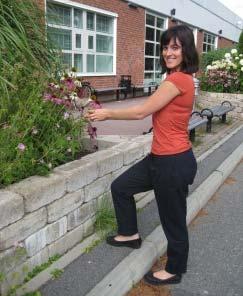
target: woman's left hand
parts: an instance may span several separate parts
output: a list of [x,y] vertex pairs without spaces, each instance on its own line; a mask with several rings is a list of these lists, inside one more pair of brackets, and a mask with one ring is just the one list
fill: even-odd
[[95,110],[87,110],[89,111],[85,114],[85,118],[90,120],[93,121],[101,121],[106,120],[110,117],[108,116],[109,114],[108,109],[97,109]]

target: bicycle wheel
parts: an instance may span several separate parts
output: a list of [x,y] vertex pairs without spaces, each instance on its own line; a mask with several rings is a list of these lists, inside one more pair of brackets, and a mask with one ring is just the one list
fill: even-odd
[[82,88],[81,86],[79,90],[78,89],[78,94],[77,92],[78,97],[74,100],[75,108],[80,110],[84,108],[89,102],[91,98],[92,94],[92,90],[90,86],[87,84],[82,84]]

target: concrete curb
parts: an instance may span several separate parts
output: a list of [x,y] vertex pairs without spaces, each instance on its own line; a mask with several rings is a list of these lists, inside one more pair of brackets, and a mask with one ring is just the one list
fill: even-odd
[[[160,256],[166,251],[167,241],[160,225],[151,234],[147,236],[143,243],[143,248],[133,251],[100,282],[85,296],[121,296],[128,292],[143,276],[157,259]],[[187,223],[189,224],[192,220],[217,190],[232,171],[243,156],[243,144],[241,144],[203,183],[198,186],[188,198],[188,208]],[[99,238],[94,234],[86,240],[72,249],[58,260],[27,283],[16,290],[16,295],[21,296],[28,292],[36,291],[43,285],[52,278],[51,271],[54,269],[62,269],[84,253],[85,249]],[[201,162],[209,155],[228,140],[232,136],[238,132],[243,126],[243,124],[199,157],[197,158],[197,162]],[[152,193],[145,199],[138,202],[137,207],[140,208],[144,207],[147,203],[152,201],[154,197]]]
[[[128,292],[143,276],[149,269],[159,256],[160,256],[165,252],[167,243],[163,232],[161,226],[158,226],[144,241],[141,249],[132,252],[98,284],[85,296],[121,296]],[[223,183],[243,157],[243,143],[234,150],[234,151],[204,182],[200,185],[197,188],[188,198],[188,210],[187,220],[188,225]]]

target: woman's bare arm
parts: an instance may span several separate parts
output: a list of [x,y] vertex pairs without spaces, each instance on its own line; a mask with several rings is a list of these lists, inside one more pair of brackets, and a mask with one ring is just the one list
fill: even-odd
[[160,86],[143,104],[127,108],[121,109],[104,109],[90,110],[86,117],[92,121],[100,121],[109,119],[118,120],[135,120],[142,119],[166,106],[173,98],[174,98],[181,93],[174,84],[168,81],[164,81]]

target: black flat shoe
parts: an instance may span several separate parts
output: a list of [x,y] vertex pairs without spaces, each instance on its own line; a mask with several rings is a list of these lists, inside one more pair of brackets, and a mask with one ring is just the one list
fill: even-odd
[[115,240],[115,237],[117,236],[108,236],[106,239],[107,244],[117,247],[127,247],[135,249],[139,249],[141,246],[142,242],[141,238],[136,239],[127,241],[119,241]]
[[181,282],[182,275],[181,274],[177,274],[167,279],[163,280],[156,277],[155,278],[152,271],[149,271],[144,277],[145,282],[151,285],[157,285],[155,286],[162,285],[173,284],[177,284]]

